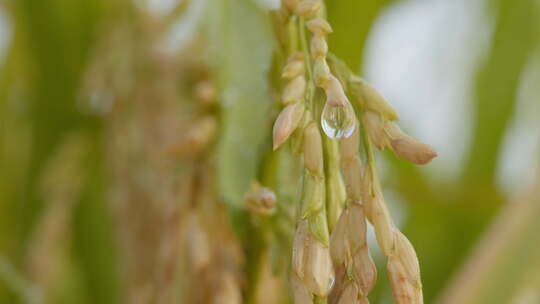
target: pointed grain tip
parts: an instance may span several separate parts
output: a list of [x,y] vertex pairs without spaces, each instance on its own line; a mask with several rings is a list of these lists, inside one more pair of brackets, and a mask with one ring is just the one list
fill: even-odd
[[406,136],[406,137],[396,139],[391,141],[392,150],[396,153],[397,156],[401,158],[406,159],[414,163],[419,165],[423,165],[429,163],[434,158],[438,156],[438,154],[434,148],[429,145],[422,143],[411,137]]
[[290,136],[298,126],[301,120],[304,110],[303,104],[297,103],[286,106],[279,115],[274,124],[273,131],[273,149],[274,151],[282,145]]

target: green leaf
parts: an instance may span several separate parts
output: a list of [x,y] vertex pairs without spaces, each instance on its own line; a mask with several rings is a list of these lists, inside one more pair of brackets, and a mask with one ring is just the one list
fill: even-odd
[[269,16],[251,1],[235,0],[216,1],[210,4],[207,30],[209,41],[209,59],[216,71],[218,84],[221,91],[222,128],[217,149],[218,165],[218,175],[220,190],[228,204],[240,207],[243,202],[243,195],[247,191],[251,181],[256,177],[259,161],[261,157],[259,152],[269,131],[271,115],[269,113],[271,102],[267,78],[271,63],[274,40],[271,30]]
[[471,149],[466,169],[463,178],[464,184],[468,184],[472,181],[480,181],[491,187],[494,182],[500,147],[507,127],[514,112],[520,78],[532,52],[538,43],[538,14],[532,2],[520,1],[498,0],[498,22],[496,26],[491,49],[483,65],[477,73],[474,119],[475,125]]
[[[540,182],[537,182],[530,193],[521,196],[515,201],[509,203],[502,211],[490,228],[459,274],[454,278],[453,283],[447,289],[440,303],[461,303],[465,304],[510,303],[525,303],[528,301],[517,299],[529,299],[528,294],[536,294],[540,281],[540,264],[538,263],[540,255],[540,243],[536,241],[540,225],[538,218],[540,214]],[[529,303],[537,302],[533,300]]]
[[375,0],[373,1],[326,1],[329,21],[333,28],[333,32],[329,37],[330,50],[347,63],[348,66],[354,71],[360,71],[363,54],[364,46],[372,24],[388,0]]

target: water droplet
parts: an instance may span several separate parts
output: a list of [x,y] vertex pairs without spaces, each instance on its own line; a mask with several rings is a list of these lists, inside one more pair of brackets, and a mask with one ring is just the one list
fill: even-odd
[[355,128],[356,122],[356,117],[353,109],[350,103],[348,103],[345,105],[332,105],[327,102],[324,107],[321,117],[321,124],[323,129],[325,133],[328,137],[337,139],[349,137],[353,132]]

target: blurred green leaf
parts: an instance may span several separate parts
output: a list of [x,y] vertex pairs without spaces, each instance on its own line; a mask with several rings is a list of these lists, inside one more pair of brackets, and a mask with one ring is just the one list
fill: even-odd
[[268,131],[271,117],[269,113],[271,102],[267,78],[270,67],[274,42],[270,27],[269,16],[251,1],[237,0],[225,0],[209,4],[208,42],[210,50],[209,58],[217,72],[218,83],[221,91],[222,128],[217,151],[218,165],[218,176],[221,193],[228,203],[239,207],[243,202],[243,195],[247,191],[251,181],[256,177],[259,162],[261,157],[259,152]]
[[109,180],[106,176],[103,153],[100,149],[101,137],[96,136],[85,163],[89,181],[83,191],[81,200],[74,212],[74,253],[79,264],[81,280],[84,284],[80,287],[85,293],[85,303],[120,303],[120,278],[116,253],[116,248],[112,222],[109,209],[106,189]]
[[391,1],[385,0],[373,0],[371,1],[326,1],[328,18],[333,29],[333,33],[329,35],[329,43],[331,51],[344,61],[354,72],[361,71],[362,62],[366,40],[373,23],[384,6]]
[[19,69],[29,81],[24,87],[25,91],[19,103],[24,110],[32,135],[32,151],[29,162],[28,179],[23,184],[26,189],[19,199],[19,224],[17,228],[22,245],[33,228],[37,215],[43,207],[43,201],[35,190],[45,162],[69,130],[82,127],[91,120],[95,124],[94,119],[87,118],[79,112],[75,101],[80,77],[91,42],[92,34],[97,22],[95,17],[99,11],[99,1],[94,1],[92,5],[66,0],[55,0],[48,3],[23,0],[14,2],[12,11],[17,29],[15,38],[24,48],[24,59],[20,63]]
[[497,7],[496,16],[497,22],[491,48],[485,63],[481,68],[477,76],[476,87],[476,101],[474,105],[475,127],[472,140],[472,147],[463,180],[465,184],[474,181],[481,181],[487,184],[494,182],[496,167],[503,136],[510,119],[514,112],[519,80],[525,66],[533,49],[538,41],[538,15],[535,3],[531,1],[498,0],[494,2]]
[[528,292],[532,291],[538,300],[538,283],[533,279],[540,277],[540,243],[536,241],[540,225],[538,219],[540,215],[540,184],[537,183],[535,191],[512,202],[504,209],[491,228],[459,275],[455,279],[452,285],[447,289],[442,302],[446,304],[456,303],[471,304],[503,303],[537,303],[524,301],[518,302],[517,298]]

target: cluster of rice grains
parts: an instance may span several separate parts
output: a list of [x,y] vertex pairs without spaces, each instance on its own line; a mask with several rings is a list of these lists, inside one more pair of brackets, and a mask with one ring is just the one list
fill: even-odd
[[368,303],[367,296],[376,283],[377,272],[366,243],[366,218],[373,225],[378,243],[388,261],[387,268],[393,293],[396,303],[418,304],[423,302],[419,265],[415,252],[411,244],[393,223],[383,197],[377,174],[372,146],[382,150],[386,147],[390,149],[399,157],[417,164],[425,164],[437,155],[432,148],[403,133],[397,125],[398,115],[375,89],[356,76],[342,63],[328,52],[326,36],[333,31],[324,17],[324,6],[320,0],[284,0],[284,7],[279,18],[287,23],[284,36],[287,59],[281,74],[284,85],[281,98],[284,107],[276,119],[273,130],[273,149],[277,149],[290,139],[293,151],[303,158],[303,175],[301,201],[298,209],[296,230],[293,243],[291,283],[295,303]]

